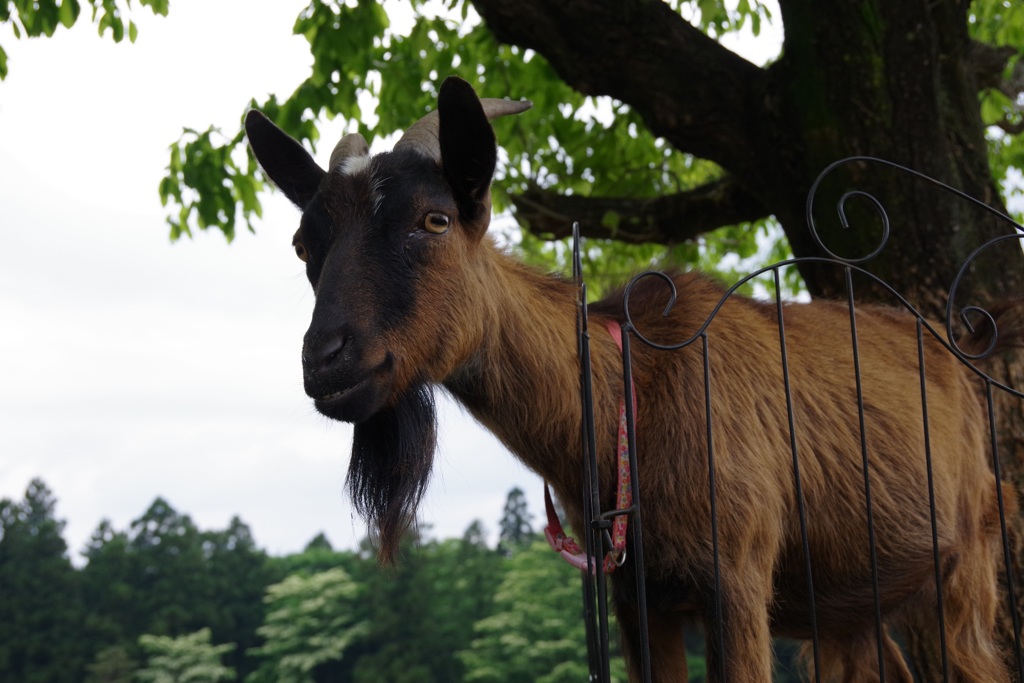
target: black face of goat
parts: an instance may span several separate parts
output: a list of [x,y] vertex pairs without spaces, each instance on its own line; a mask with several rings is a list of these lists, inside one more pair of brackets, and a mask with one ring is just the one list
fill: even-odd
[[499,100],[480,101],[468,83],[452,77],[441,86],[437,111],[411,127],[392,152],[370,156],[365,141],[357,135],[345,136],[333,153],[329,171],[323,171],[303,148],[256,110],[247,115],[246,128],[252,149],[266,173],[304,213],[293,243],[317,297],[311,323],[303,341],[302,363],[305,388],[320,412],[334,419],[361,423],[418,385],[443,381],[465,357],[470,345],[459,339],[466,327],[459,312],[466,288],[474,285],[466,267],[491,218],[489,187],[496,160],[495,140],[488,118],[525,109],[529,104]]
[[402,531],[408,526],[428,481],[435,447],[436,422],[430,385],[444,382],[478,347],[484,327],[482,307],[471,301],[488,277],[480,246],[490,218],[489,186],[496,160],[496,144],[488,119],[525,110],[530,103],[479,99],[468,83],[451,77],[441,85],[437,110],[411,126],[392,151],[372,156],[360,135],[346,135],[336,146],[327,172],[297,143],[256,110],[248,113],[245,127],[253,151],[267,175],[304,213],[292,244],[305,267],[316,298],[312,319],[302,346],[304,388],[323,415],[355,424],[348,483],[355,507],[380,534],[382,561],[393,561]]
[[434,214],[449,215],[454,208],[435,164],[412,151],[377,156],[358,165],[355,171],[345,172],[343,167],[326,175],[321,189],[305,209],[294,244],[306,259],[307,274],[317,296],[311,323],[304,338],[302,356],[304,387],[321,413],[336,419],[361,423],[407,390],[411,377],[402,377],[402,365],[411,359],[401,343],[422,302],[421,291],[433,263],[445,246],[445,235],[432,233],[425,229]]

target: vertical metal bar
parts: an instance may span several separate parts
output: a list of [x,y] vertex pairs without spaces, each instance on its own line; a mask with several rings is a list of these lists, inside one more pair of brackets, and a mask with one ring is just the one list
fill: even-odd
[[[584,448],[583,459],[583,482],[581,494],[583,498],[584,519],[588,521],[596,516],[593,505],[591,473],[596,470],[596,442],[593,413],[593,400],[587,307],[587,286],[583,281],[580,254],[580,240],[578,223],[573,224],[573,276],[578,288],[577,313],[577,338],[580,367],[581,419],[581,444]],[[599,638],[601,614],[594,612],[597,599],[594,577],[589,571],[581,575],[590,682],[608,683],[610,675],[606,646],[602,651]],[[593,539],[589,523],[583,532],[585,550],[592,555]],[[608,619],[606,613],[604,619],[606,624]]]
[[[601,517],[600,489],[595,427],[593,416],[593,394],[591,373],[587,371],[585,378],[585,390],[588,397],[591,412],[588,439],[590,470],[590,477],[588,482],[590,515],[585,518],[586,527],[584,531],[585,547],[588,560],[587,576],[591,577],[596,590],[597,622],[597,653],[600,663],[599,680],[603,683],[610,683],[607,587],[601,560],[602,554],[602,538],[597,525]],[[584,334],[584,339],[589,369],[589,334]]]
[[996,487],[1004,561],[1004,565],[1009,603],[1014,629],[1014,639],[1015,655],[1017,666],[1018,680],[1024,680],[1024,659],[1022,659],[1021,636],[1021,630],[1017,608],[1012,567],[1012,558],[1007,528],[1002,487],[1001,467],[999,459],[999,451],[995,418],[995,412],[991,378],[986,380],[986,396],[988,413],[993,464],[993,470],[996,480]]
[[708,336],[706,331],[701,333],[703,356],[704,388],[706,409],[706,423],[707,453],[709,472],[709,497],[711,516],[711,526],[714,572],[716,637],[718,657],[718,665],[721,669],[721,674],[724,678],[726,654],[724,650],[723,617],[719,550],[717,520],[717,509],[715,476],[712,411]]
[[805,501],[803,494],[799,463],[798,448],[795,430],[795,420],[790,377],[779,271],[777,266],[773,271],[775,286],[782,369],[784,382],[794,481],[800,527],[802,547],[805,560],[805,570],[809,593],[809,602],[813,660],[816,683],[821,683],[821,671],[813,575],[812,563],[807,529]]
[[641,650],[641,669],[644,683],[651,683],[652,679],[650,656],[645,580],[645,569],[643,552],[641,495],[636,450],[634,400],[635,402],[631,364],[630,335],[631,327],[628,323],[622,327],[622,344],[624,388],[629,461],[632,497],[632,509],[631,517],[633,524],[631,539],[631,554],[635,569],[635,577]]
[[[585,311],[581,316],[582,331],[580,335],[581,359],[581,384],[583,400],[582,426],[584,433],[582,442],[585,446],[583,487],[584,519],[589,521],[594,518],[595,512],[592,494],[593,488],[592,475],[596,470],[596,457],[589,339]],[[601,628],[603,593],[599,585],[595,587],[594,576],[589,572],[582,572],[582,577],[584,596],[584,610],[587,617],[586,629],[590,662],[590,680],[602,683],[607,683],[609,679],[607,647],[602,647],[599,635]],[[588,523],[583,531],[585,549],[589,556],[593,556],[593,535]]]
[[588,560],[587,576],[591,577],[596,590],[597,624],[596,632],[597,640],[597,655],[600,663],[599,680],[603,683],[610,683],[609,659],[608,610],[607,589],[602,563],[602,538],[596,524],[601,518],[601,506],[598,461],[596,450],[596,437],[593,413],[593,397],[592,376],[590,370],[590,357],[589,334],[586,330],[587,321],[586,306],[584,302],[582,318],[585,330],[583,338],[587,371],[584,377],[584,389],[590,414],[587,438],[590,476],[585,485],[589,487],[589,497],[585,496],[589,501],[590,514],[585,518],[586,528],[583,532]]
[[937,616],[938,620],[943,681],[949,682],[948,662],[942,586],[942,576],[940,560],[932,458],[928,410],[923,329],[922,318],[916,317],[916,325],[923,427],[931,528],[932,534],[933,558],[937,604]]
[[587,647],[588,667],[588,682],[596,683],[602,680],[602,672],[604,668],[602,664],[596,643],[596,615],[594,611],[594,589],[591,577],[580,571],[584,612],[585,635]]
[[[590,403],[585,387],[584,375],[588,367],[582,325],[579,330],[578,349],[581,364],[580,389],[582,406],[581,435],[581,444],[585,449],[583,460],[583,485],[581,493],[583,497],[585,518],[589,518],[591,512],[588,486],[590,465],[588,435],[590,431]],[[584,614],[590,677],[590,681],[600,681],[601,664],[596,644],[596,623],[594,587],[590,575],[581,572]]]
[[845,274],[848,298],[857,400],[866,508],[875,615],[875,621],[880,683],[885,683],[884,656],[884,634],[882,622],[879,586],[877,557],[870,480],[870,471],[866,432],[863,390],[860,364],[856,316],[853,293],[852,270],[846,266]]

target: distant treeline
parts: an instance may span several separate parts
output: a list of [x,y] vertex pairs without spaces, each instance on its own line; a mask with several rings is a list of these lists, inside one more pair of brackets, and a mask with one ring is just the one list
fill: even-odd
[[510,492],[497,549],[488,546],[482,522],[473,522],[461,538],[437,540],[411,534],[398,567],[381,569],[367,540],[358,550],[334,550],[322,534],[313,539],[302,553],[273,558],[256,546],[248,526],[236,517],[225,530],[200,530],[189,517],[158,497],[125,531],[102,521],[83,551],[87,564],[77,569],[70,561],[61,521],[55,517],[56,497],[41,480],[31,482],[22,501],[0,500],[0,681],[59,683],[203,680],[434,683],[465,681],[585,681],[587,677],[578,575],[536,540],[521,490]]
[[[500,520],[498,547],[489,547],[482,522],[473,521],[461,538],[438,540],[411,533],[398,567],[381,569],[368,540],[357,550],[335,550],[321,533],[301,553],[273,558],[257,547],[246,523],[234,517],[226,530],[200,531],[190,518],[159,497],[124,531],[103,521],[83,551],[87,562],[81,569],[72,565],[62,533],[64,522],[55,517],[56,497],[40,479],[30,483],[22,501],[0,500],[0,680],[27,683],[91,683],[243,681],[248,683],[327,682],[364,683],[578,683],[588,680],[579,578],[533,531],[522,490],[512,489]],[[693,656],[690,680],[703,681],[703,657]],[[613,666],[616,680],[624,680],[622,660],[616,656]],[[788,671],[780,671],[776,681],[790,680]]]

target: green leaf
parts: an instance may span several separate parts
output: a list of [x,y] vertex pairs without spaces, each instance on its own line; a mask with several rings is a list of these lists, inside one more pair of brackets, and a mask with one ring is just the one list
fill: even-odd
[[166,206],[169,199],[170,199],[172,191],[172,186],[173,182],[171,178],[165,177],[159,182],[159,194],[162,206]]
[[67,28],[71,28],[79,16],[80,10],[80,6],[77,0],[63,0],[59,8],[59,22]]
[[161,16],[167,16],[169,8],[169,0],[140,0],[140,5],[150,7],[154,14]]
[[124,25],[122,21],[115,16],[110,20],[110,27],[112,31],[112,37],[116,44],[122,41],[124,37]]

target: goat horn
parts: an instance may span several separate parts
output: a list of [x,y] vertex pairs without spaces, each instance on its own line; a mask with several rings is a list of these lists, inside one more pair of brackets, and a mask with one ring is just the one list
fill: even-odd
[[349,157],[366,157],[369,153],[369,146],[363,137],[357,133],[351,133],[343,136],[337,144],[332,152],[330,159],[330,170],[335,169]]
[[[401,138],[394,146],[394,150],[405,149],[413,149],[428,157],[439,161],[441,157],[438,134],[439,130],[439,118],[437,110],[427,114],[409,127]],[[488,98],[482,98],[480,101],[488,121],[503,116],[517,114],[527,110],[532,106],[531,102],[526,100],[516,101],[506,99]]]

